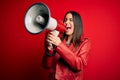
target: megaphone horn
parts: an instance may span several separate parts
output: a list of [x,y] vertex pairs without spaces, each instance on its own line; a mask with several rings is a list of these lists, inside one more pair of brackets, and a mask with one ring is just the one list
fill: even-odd
[[45,4],[41,3],[36,3],[32,5],[28,10],[25,15],[24,21],[25,25],[25,26],[27,30],[28,31],[33,34],[36,34],[41,32],[45,30],[43,29],[53,30],[64,31],[66,29],[63,23],[59,21],[58,21],[50,16],[50,12],[49,9]]

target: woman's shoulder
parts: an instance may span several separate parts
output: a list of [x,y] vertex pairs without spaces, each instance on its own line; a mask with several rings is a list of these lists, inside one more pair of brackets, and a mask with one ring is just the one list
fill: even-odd
[[87,38],[84,38],[85,41],[90,41],[92,39],[85,37]]
[[81,44],[81,46],[86,45],[86,46],[91,45],[91,41],[90,38],[84,38]]
[[91,42],[90,38],[84,38],[82,42]]
[[[81,51],[79,52],[85,51],[90,49],[91,47],[91,40],[88,38],[84,38],[82,41],[82,42],[79,47],[77,51],[77,52]],[[80,53],[80,54],[81,54],[82,53]]]

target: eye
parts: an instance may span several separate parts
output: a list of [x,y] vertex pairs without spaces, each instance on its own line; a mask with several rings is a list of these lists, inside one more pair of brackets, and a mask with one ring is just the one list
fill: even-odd
[[64,21],[65,23],[67,20],[67,18],[65,18]]
[[73,20],[71,17],[70,19],[71,23]]

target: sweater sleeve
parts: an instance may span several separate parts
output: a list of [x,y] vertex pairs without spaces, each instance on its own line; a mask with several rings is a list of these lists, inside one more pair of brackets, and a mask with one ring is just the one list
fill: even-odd
[[[54,62],[53,62],[54,61],[54,57],[55,55],[52,56],[48,56],[52,54],[55,52],[51,50],[47,50],[47,51],[45,51],[45,54],[43,55],[43,59],[42,59],[42,66],[43,66],[43,68],[48,69],[52,68],[54,66]],[[50,54],[48,55],[48,54]]]
[[83,68],[87,63],[88,54],[90,50],[91,44],[89,40],[87,40],[83,42],[80,47],[77,54],[73,53],[73,51],[72,51],[66,46],[65,45],[63,42],[56,48],[56,50],[61,57],[72,67],[70,68],[74,68],[73,69],[78,71],[83,69]]
[[42,62],[42,67],[46,69],[49,69],[53,67],[54,63],[53,60],[54,62],[54,57],[56,53],[56,51],[54,49],[50,50],[48,48],[48,43],[46,41],[46,37],[48,33],[48,30],[45,37],[45,38],[44,42],[45,40],[44,45],[44,49],[45,51],[43,55]]

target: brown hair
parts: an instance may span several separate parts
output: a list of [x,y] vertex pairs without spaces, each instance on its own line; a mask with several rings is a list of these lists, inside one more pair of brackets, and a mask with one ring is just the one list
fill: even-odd
[[[69,11],[65,14],[64,19],[63,23],[64,21],[65,23],[65,18],[68,13],[71,13],[73,18],[74,28],[73,38],[71,42],[72,43],[74,44],[76,50],[78,48],[83,40],[82,41],[83,37],[83,30],[82,19],[79,13],[78,13],[74,11]],[[64,32],[63,38],[67,38],[67,36]]]

